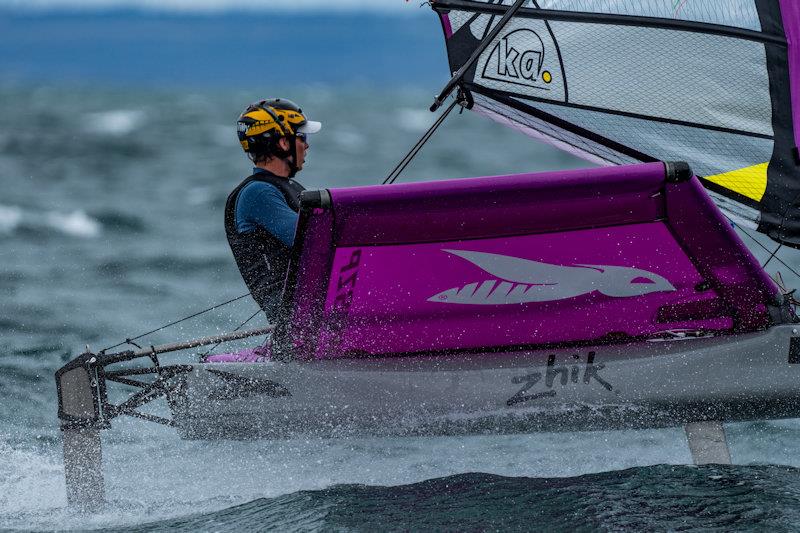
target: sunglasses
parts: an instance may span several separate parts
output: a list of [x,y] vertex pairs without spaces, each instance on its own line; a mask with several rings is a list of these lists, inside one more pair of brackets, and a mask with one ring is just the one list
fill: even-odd
[[309,144],[308,141],[308,137],[306,133],[300,133],[298,132],[295,137],[307,145]]

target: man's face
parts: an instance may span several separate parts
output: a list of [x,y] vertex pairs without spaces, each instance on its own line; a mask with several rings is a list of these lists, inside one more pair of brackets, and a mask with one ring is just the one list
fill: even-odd
[[[301,133],[298,133],[295,138],[296,148],[296,163],[297,171],[302,170],[307,152],[309,148],[306,135]],[[288,141],[284,136],[279,142],[282,149],[288,150],[290,146]]]

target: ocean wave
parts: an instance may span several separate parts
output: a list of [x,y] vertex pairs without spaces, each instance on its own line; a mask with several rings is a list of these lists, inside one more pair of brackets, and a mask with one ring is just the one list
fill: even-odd
[[101,224],[81,210],[77,210],[70,213],[66,213],[52,212],[47,214],[46,221],[53,228],[65,234],[77,237],[90,238],[97,237],[101,232]]
[[[145,521],[129,525],[140,502],[112,502],[101,514],[88,517],[93,525],[121,531],[231,531],[259,529],[282,531],[567,531],[684,530],[688,528],[704,530],[795,530],[798,516],[794,506],[798,495],[797,470],[770,466],[731,467],[727,466],[679,467],[663,465],[568,478],[507,477],[482,473],[467,473],[396,486],[336,485],[320,490],[299,491],[271,498],[262,498],[216,510],[223,501],[203,502],[209,510],[157,521]],[[44,487],[60,504],[65,497],[55,481],[59,468],[50,460],[39,466],[30,465],[28,478],[8,484],[30,497],[29,479],[45,483]],[[23,501],[12,492],[8,503],[25,510],[38,527],[79,525],[74,517],[66,520],[63,511],[40,517],[30,511],[52,509],[52,501]],[[33,458],[10,450],[14,459],[31,463]],[[156,514],[139,510],[140,516]],[[59,520],[48,524],[47,518]]]
[[146,270],[151,270],[166,273],[180,273],[182,276],[189,272],[196,272],[202,270],[216,271],[231,266],[231,260],[226,252],[221,255],[207,255],[201,256],[186,254],[182,256],[161,256],[139,259],[139,269]]
[[22,220],[22,210],[16,206],[6,206],[0,205],[0,233],[11,234],[19,226]]
[[66,506],[66,499],[63,468],[56,456],[18,447],[15,443],[16,439],[13,435],[3,434],[0,438],[0,510],[0,527],[22,527],[26,525],[22,518],[44,514],[48,515]]
[[116,232],[125,233],[144,233],[147,229],[147,224],[143,219],[135,215],[114,211],[97,212],[93,218],[100,223],[103,228],[109,228]]
[[353,153],[358,153],[366,147],[367,143],[367,138],[353,127],[343,127],[332,132],[333,142],[341,149],[346,152]]
[[188,205],[196,206],[203,205],[211,205],[213,197],[213,190],[209,187],[200,186],[198,187],[193,187],[188,190],[186,196],[186,201]]
[[136,129],[143,123],[145,116],[144,112],[139,110],[115,110],[101,112],[91,113],[85,116],[85,129],[90,132],[115,136],[121,136],[129,134]]
[[88,215],[82,210],[76,210],[69,212],[52,211],[40,212],[26,211],[18,206],[0,205],[0,234],[12,234],[21,229],[28,229],[37,232],[44,230],[53,230],[66,235],[81,238],[94,238],[100,235],[102,231],[102,224],[94,218]]
[[235,131],[234,125],[223,125],[219,124],[214,126],[211,132],[211,138],[215,145],[228,148],[233,147],[238,147],[239,145]]
[[401,108],[397,113],[397,121],[399,126],[403,129],[410,132],[421,132],[427,130],[433,122],[436,117],[434,114],[426,110],[411,108]]

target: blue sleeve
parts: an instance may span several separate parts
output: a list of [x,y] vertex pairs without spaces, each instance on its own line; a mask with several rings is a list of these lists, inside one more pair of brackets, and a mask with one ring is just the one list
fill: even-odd
[[260,227],[266,230],[288,246],[292,246],[299,216],[288,206],[282,193],[273,185],[261,182],[255,182],[248,185],[240,191],[236,205],[236,227],[238,233],[248,233]]

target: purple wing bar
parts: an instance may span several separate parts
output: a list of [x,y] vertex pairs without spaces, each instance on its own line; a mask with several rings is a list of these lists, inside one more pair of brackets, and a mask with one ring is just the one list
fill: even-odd
[[780,300],[780,292],[733,231],[685,164],[648,163],[629,166],[338,189],[317,193],[317,200],[303,209],[285,302],[286,320],[279,340],[295,357],[311,359],[466,351],[486,353],[524,347],[571,343],[630,342],[670,330],[687,328],[726,334],[764,329],[770,325],[770,308]]
[[800,5],[794,0],[780,0],[780,10],[782,15],[786,37],[789,44],[787,52],[789,81],[790,85],[790,94],[793,122],[794,146],[797,147],[800,137],[800,48],[798,44],[800,40]]

